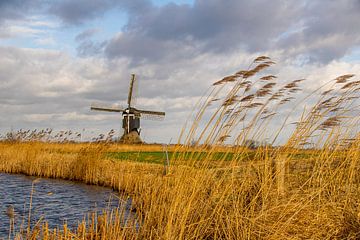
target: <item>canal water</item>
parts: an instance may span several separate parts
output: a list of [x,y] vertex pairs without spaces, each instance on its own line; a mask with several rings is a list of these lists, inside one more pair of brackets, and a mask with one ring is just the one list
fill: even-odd
[[[9,222],[13,208],[15,223],[15,231],[20,231],[20,227],[26,228],[29,213],[30,201],[32,205],[31,209],[31,219],[32,225],[41,219],[48,222],[50,228],[54,228],[62,225],[66,222],[70,229],[75,228],[84,218],[92,213],[96,212],[100,213],[104,210],[110,210],[119,207],[125,207],[126,212],[130,212],[131,204],[131,200],[120,200],[117,193],[108,188],[83,184],[83,183],[61,180],[30,177],[29,176],[0,173],[0,239],[7,239],[9,232]],[[33,183],[33,188],[32,201],[29,200]]]

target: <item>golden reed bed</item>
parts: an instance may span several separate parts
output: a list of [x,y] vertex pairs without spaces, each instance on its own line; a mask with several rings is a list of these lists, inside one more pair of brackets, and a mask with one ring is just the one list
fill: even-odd
[[[104,153],[109,150],[106,145],[85,145],[78,152],[58,153],[58,145],[52,150],[53,144],[39,143],[18,143],[4,144],[0,145],[0,171],[44,177],[61,178],[112,187],[120,192],[123,198],[131,197],[134,201],[133,210],[138,217],[137,221],[141,226],[137,230],[133,221],[123,226],[124,209],[106,213],[102,216],[92,216],[86,221],[79,225],[78,229],[69,229],[65,226],[59,226],[59,229],[48,229],[46,223],[41,222],[38,227],[25,230],[22,236],[31,239],[97,239],[200,239],[209,238],[213,239],[296,238],[359,238],[360,217],[359,212],[359,150],[355,148],[336,152],[328,151],[312,151],[290,150],[286,151],[261,149],[253,151],[256,161],[241,162],[235,161],[226,162],[227,167],[215,168],[214,164],[200,159],[191,161],[187,164],[176,165],[176,158],[169,175],[163,175],[163,166],[155,164],[115,161],[104,158]],[[286,165],[284,179],[279,181],[281,169],[275,167],[278,161],[284,161]],[[304,153],[308,154],[303,158],[298,156]],[[67,151],[72,146],[66,145]]]

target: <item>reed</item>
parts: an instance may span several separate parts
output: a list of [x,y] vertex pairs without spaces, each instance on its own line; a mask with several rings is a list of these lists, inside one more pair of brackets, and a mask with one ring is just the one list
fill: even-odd
[[[253,61],[247,70],[241,70],[218,81],[198,105],[200,109],[182,131],[179,141],[184,143],[170,147],[179,154],[173,154],[170,160],[171,174],[164,175],[162,165],[113,160],[105,153],[116,151],[150,151],[158,146],[122,146],[108,143],[86,144],[64,143],[51,143],[36,141],[17,141],[0,143],[0,171],[25,174],[43,177],[62,178],[111,187],[119,191],[122,197],[132,197],[136,219],[124,225],[124,210],[105,212],[100,216],[93,215],[81,222],[77,229],[69,229],[66,225],[55,229],[49,229],[46,223],[32,232],[32,236],[44,239],[277,239],[281,238],[288,239],[356,239],[360,237],[360,215],[359,202],[360,135],[357,130],[359,119],[355,116],[359,92],[358,81],[351,81],[355,76],[351,74],[341,76],[320,87],[301,100],[297,98],[303,79],[281,83],[276,76],[269,74],[273,61],[264,55]],[[309,101],[314,105],[304,109],[288,139],[280,146],[263,145],[249,150],[248,140],[260,140],[269,134],[268,126],[278,126],[270,136],[269,143],[276,143],[296,111]],[[281,123],[276,116],[288,109]],[[223,153],[220,159],[212,157],[219,152]]]

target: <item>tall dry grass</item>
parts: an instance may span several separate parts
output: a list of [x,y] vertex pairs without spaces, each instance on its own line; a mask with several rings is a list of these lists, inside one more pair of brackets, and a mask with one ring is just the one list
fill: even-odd
[[[185,144],[173,147],[178,152],[171,160],[171,175],[163,175],[163,169],[160,165],[129,162],[119,162],[106,158],[104,153],[118,147],[106,144],[68,144],[64,145],[35,142],[0,143],[0,171],[83,181],[87,183],[112,187],[120,192],[123,197],[131,197],[134,201],[133,209],[140,225],[138,229],[132,224],[121,224],[122,218],[119,212],[106,213],[102,216],[94,216],[79,225],[78,229],[69,229],[65,226],[56,230],[47,229],[46,224],[32,233],[34,238],[51,239],[292,239],[360,239],[359,174],[360,137],[358,133],[357,100],[359,93],[359,81],[353,80],[354,75],[343,75],[320,87],[301,100],[296,100],[296,94],[301,91],[302,79],[280,83],[276,76],[269,74],[269,69],[274,63],[269,57],[261,56],[253,61],[248,69],[239,71],[216,82],[214,86],[198,105],[199,110],[182,132],[180,141]],[[291,115],[299,105],[301,113],[290,136],[281,147],[262,146],[252,151],[243,146],[248,139],[259,140],[270,135],[269,143],[276,143],[288,125]],[[224,152],[223,159],[210,160],[220,149]],[[301,106],[308,101],[313,102],[313,106],[305,110]],[[290,108],[282,119],[276,116]]]

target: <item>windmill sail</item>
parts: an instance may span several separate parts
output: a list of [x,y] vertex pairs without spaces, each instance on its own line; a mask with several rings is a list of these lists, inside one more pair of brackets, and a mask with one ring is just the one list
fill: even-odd
[[110,112],[123,112],[124,110],[117,107],[111,106],[104,106],[96,104],[92,104],[91,106],[91,110],[103,111]]
[[129,109],[131,107],[131,103],[133,91],[134,84],[135,78],[135,74],[132,74],[132,78],[131,79],[129,91],[128,96],[128,101],[127,101]]
[[140,114],[141,118],[145,119],[154,120],[163,120],[163,119],[165,116],[165,112],[152,111],[144,110],[140,110],[136,109],[135,112],[136,114]]
[[134,111],[136,111],[142,114],[152,115],[165,116],[165,112],[154,111],[142,110],[137,109]]

